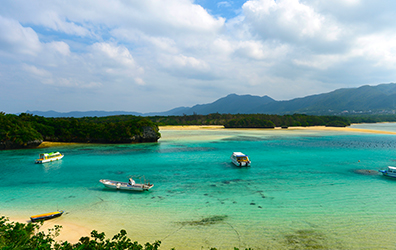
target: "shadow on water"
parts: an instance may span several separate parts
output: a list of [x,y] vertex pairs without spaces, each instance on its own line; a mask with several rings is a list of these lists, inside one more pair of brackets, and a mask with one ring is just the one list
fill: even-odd
[[377,170],[361,169],[354,169],[350,170],[350,171],[356,174],[365,175],[380,175],[380,174]]
[[152,193],[152,191],[134,191],[128,190],[114,189],[103,187],[94,187],[92,188],[88,188],[88,190],[93,191],[101,192],[112,193],[127,193],[135,195],[146,195]]

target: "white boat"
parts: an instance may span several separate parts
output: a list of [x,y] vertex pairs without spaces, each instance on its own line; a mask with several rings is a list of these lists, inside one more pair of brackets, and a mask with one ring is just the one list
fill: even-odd
[[246,155],[241,152],[233,152],[231,159],[232,163],[236,165],[236,166],[245,167],[249,167],[251,163],[251,161],[249,159],[248,155]]
[[396,167],[390,166],[388,166],[388,168],[384,170],[379,170],[379,172],[380,172],[385,176],[392,177],[396,178]]
[[53,152],[49,153],[44,153],[39,155],[39,159],[36,159],[35,163],[43,163],[55,161],[62,159],[64,156],[64,155],[58,152]]
[[109,188],[121,190],[140,191],[147,191],[153,187],[155,185],[153,184],[148,183],[142,184],[138,184],[131,178],[130,177],[129,182],[122,182],[109,180],[105,179],[101,179],[100,182],[105,186]]

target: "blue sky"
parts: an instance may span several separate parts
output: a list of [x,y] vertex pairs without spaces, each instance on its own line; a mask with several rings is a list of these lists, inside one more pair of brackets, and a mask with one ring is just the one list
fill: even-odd
[[149,112],[164,111],[177,107],[208,103],[212,102],[231,93],[263,96],[267,95],[277,100],[286,100],[331,91],[337,89],[396,82],[396,2],[388,0],[275,0],[223,1],[197,0],[87,0],[83,1],[39,0],[3,0],[0,9],[0,111],[15,113],[31,110],[68,112],[93,110]]

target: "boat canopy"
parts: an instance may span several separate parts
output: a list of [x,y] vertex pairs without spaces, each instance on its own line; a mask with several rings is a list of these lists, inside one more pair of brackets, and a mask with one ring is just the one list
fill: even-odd
[[233,152],[233,155],[236,157],[245,157],[248,155],[246,155],[241,152]]

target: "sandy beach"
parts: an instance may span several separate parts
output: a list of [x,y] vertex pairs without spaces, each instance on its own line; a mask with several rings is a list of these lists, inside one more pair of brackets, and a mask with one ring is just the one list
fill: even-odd
[[44,141],[37,147],[40,148],[44,148],[53,147],[64,146],[71,145],[82,144],[80,143],[64,142],[56,142]]
[[310,127],[290,127],[287,129],[291,130],[295,129],[296,130],[309,130],[328,131],[353,132],[364,133],[383,134],[396,134],[396,132],[386,131],[375,130],[365,129],[361,129],[346,127],[333,127],[317,126],[314,126]]
[[[60,218],[44,221],[44,224],[40,227],[39,231],[48,234],[48,229],[54,229],[56,224],[62,226],[59,236],[54,239],[58,242],[63,242],[67,241],[74,244],[78,242],[80,238],[86,236],[90,236],[91,231],[95,228],[90,228],[86,225],[70,223],[71,222],[59,221],[62,219]],[[10,221],[22,223],[30,223],[32,221],[16,217],[9,217]]]
[[[242,128],[245,130],[263,130],[267,131],[276,130],[285,130],[283,131],[292,130],[305,130],[324,131],[328,131],[351,132],[365,133],[382,134],[396,134],[396,132],[365,129],[361,129],[348,127],[337,127],[315,126],[310,126],[308,127],[290,127],[286,129],[280,128],[282,127],[277,127],[273,129],[269,128],[270,129],[250,128]],[[195,125],[181,125],[179,126],[159,126],[159,130],[204,130],[223,129],[227,129],[223,127],[225,126],[219,125],[199,125],[201,126]]]
[[222,125],[181,125],[177,126],[159,126],[159,130],[192,130],[209,129],[224,129],[224,126]]

